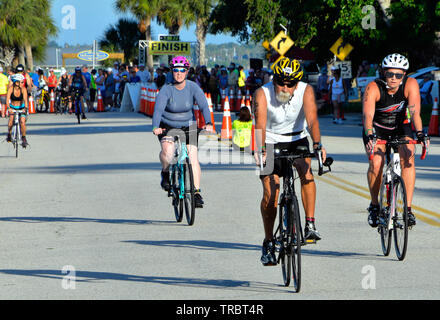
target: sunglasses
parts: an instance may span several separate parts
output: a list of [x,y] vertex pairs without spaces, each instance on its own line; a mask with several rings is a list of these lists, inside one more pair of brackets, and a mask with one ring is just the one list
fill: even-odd
[[292,88],[299,82],[297,81],[289,81],[285,82],[285,81],[281,79],[275,78],[275,81],[277,85],[282,87],[287,86],[288,88]]
[[385,71],[385,77],[388,78],[393,78],[393,76],[395,76],[397,80],[398,79],[402,79],[404,75],[403,73],[395,73],[387,71],[386,73]]
[[173,71],[175,73],[179,73],[177,72],[184,73],[188,70],[184,68],[174,68]]

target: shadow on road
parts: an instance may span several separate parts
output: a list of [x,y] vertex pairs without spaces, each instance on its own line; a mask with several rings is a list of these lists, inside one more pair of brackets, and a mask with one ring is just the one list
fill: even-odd
[[261,250],[261,246],[240,243],[220,242],[216,241],[198,240],[192,240],[188,241],[180,240],[166,240],[162,241],[123,241],[129,243],[133,243],[141,245],[156,246],[162,247],[187,248],[197,249],[204,250],[219,250],[223,249],[246,250],[254,250],[259,251]]
[[0,221],[5,222],[33,223],[49,223],[53,222],[80,223],[97,223],[116,224],[139,225],[154,225],[169,224],[173,224],[176,222],[171,220],[167,221],[140,220],[120,219],[105,219],[89,218],[67,217],[1,217]]
[[[194,287],[213,289],[236,289],[255,292],[281,292],[290,293],[287,291],[274,288],[274,284],[258,282],[223,279],[184,278],[183,277],[143,276],[118,273],[85,271],[81,271],[75,270],[75,281],[82,283],[89,283],[107,281],[126,281],[144,283],[150,283],[175,286]],[[62,274],[61,270],[20,270],[4,269],[0,271],[1,274],[10,275],[32,277],[37,277],[57,280],[62,281],[66,275]]]

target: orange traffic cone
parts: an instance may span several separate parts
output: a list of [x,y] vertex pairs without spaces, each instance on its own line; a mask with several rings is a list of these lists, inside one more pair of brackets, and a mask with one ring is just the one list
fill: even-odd
[[209,93],[207,94],[206,95],[210,112],[211,116],[211,121],[213,128],[214,133],[216,131],[215,127],[215,123],[213,109],[211,94]]
[[36,113],[34,100],[31,94],[29,97],[29,102],[28,100],[29,106],[29,114],[34,114]]
[[229,105],[230,109],[229,111],[233,111],[235,108],[235,94],[234,89],[231,88],[229,92],[229,96],[228,97],[229,101]]
[[232,124],[230,111],[229,100],[227,95],[225,98],[225,104],[224,109],[222,126],[220,138],[222,140],[232,140]]
[[98,89],[97,104],[97,112],[104,112],[104,107],[101,91],[102,90]]
[[235,110],[233,111],[239,111],[241,107],[242,103],[242,94],[240,89],[237,90],[237,91],[235,103]]
[[51,113],[55,113],[55,102],[54,91],[52,91],[50,95],[50,107],[49,112]]
[[250,100],[246,100],[245,104],[246,108],[247,106],[249,110],[252,115],[252,108],[251,110]]
[[140,100],[140,104],[139,111],[140,113],[144,113],[146,112],[145,99],[145,93],[146,89],[145,87],[141,87]]
[[433,136],[439,136],[439,123],[438,104],[438,100],[436,97],[433,106],[432,113],[429,125],[428,134],[428,135]]
[[197,103],[194,103],[194,112],[198,128],[201,129],[206,125],[204,118],[201,112]]

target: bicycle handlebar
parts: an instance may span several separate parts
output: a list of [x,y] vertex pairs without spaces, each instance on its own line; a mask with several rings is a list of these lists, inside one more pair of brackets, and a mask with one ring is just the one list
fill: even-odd
[[[377,140],[373,141],[373,145],[372,149],[370,153],[369,160],[372,160],[374,155],[374,149],[375,145],[385,145],[396,146],[408,144],[414,145],[417,144],[422,144],[420,141],[416,140],[399,140],[395,139],[393,140],[389,140],[375,139]],[[425,143],[422,149],[421,160],[423,160],[426,158],[427,152],[426,144]],[[429,141],[429,136],[428,139]]]
[[[322,161],[322,155],[321,151],[320,151],[316,153],[302,152],[295,154],[279,154],[283,152],[283,150],[281,151],[275,152],[275,159],[286,159],[292,161],[298,159],[313,158],[317,158],[319,167],[318,170],[318,175],[321,176],[326,173],[331,172],[331,166],[333,162],[334,161],[332,157],[327,157],[325,162]],[[328,171],[324,171],[324,167],[328,167]]]

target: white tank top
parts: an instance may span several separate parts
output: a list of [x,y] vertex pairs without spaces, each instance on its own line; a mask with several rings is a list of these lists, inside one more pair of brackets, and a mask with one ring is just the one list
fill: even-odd
[[[295,89],[293,97],[288,103],[284,104],[280,103],[276,98],[273,82],[268,83],[262,87],[266,97],[267,105],[266,144],[274,144],[284,142],[290,142],[299,140],[309,136],[307,129],[307,124],[303,108],[303,98],[307,83],[300,81]],[[295,135],[282,135],[285,134],[296,133],[294,132],[300,133]]]
[[333,78],[332,85],[332,94],[340,94],[344,93],[344,90],[342,77],[341,76],[337,82],[335,78]]

